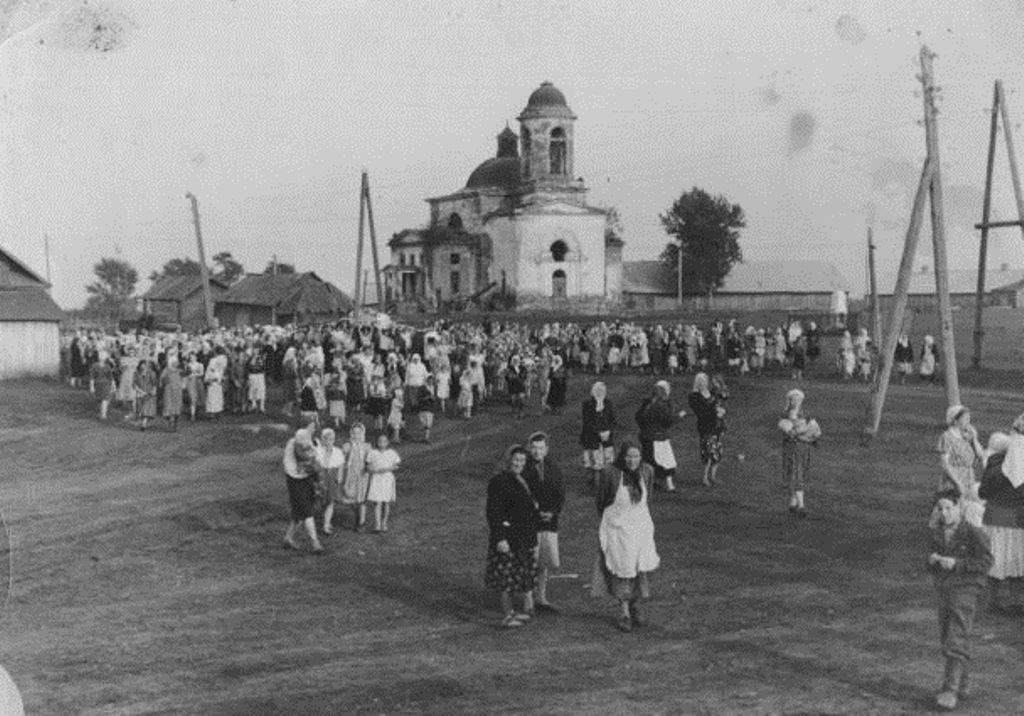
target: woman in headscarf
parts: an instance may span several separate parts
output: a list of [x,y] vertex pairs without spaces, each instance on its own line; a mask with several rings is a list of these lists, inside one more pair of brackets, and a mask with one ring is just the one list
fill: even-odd
[[162,371],[159,380],[162,391],[163,417],[171,423],[172,430],[176,430],[178,421],[182,411],[183,395],[183,382],[177,355],[173,354],[168,357],[166,365]]
[[136,392],[138,403],[138,413],[141,420],[141,431],[147,430],[149,420],[157,416],[157,403],[158,377],[152,362],[147,357],[143,357],[134,374],[133,383]]
[[136,411],[136,406],[134,384],[134,375],[139,362],[135,346],[129,346],[120,358],[120,380],[117,393],[117,400],[125,406],[129,414],[126,419],[132,416]]
[[418,404],[420,393],[420,389],[425,385],[427,376],[429,371],[426,365],[422,360],[420,354],[414,352],[405,370],[405,378],[404,382],[405,402],[406,409],[410,412],[418,412]]
[[197,410],[200,405],[205,405],[205,395],[203,379],[204,375],[204,368],[194,352],[189,352],[185,382],[186,391],[189,397],[190,420],[194,422],[196,418]]
[[591,486],[596,486],[601,473],[606,466],[611,464],[614,458],[613,433],[616,423],[615,413],[611,401],[607,399],[607,388],[604,382],[598,381],[592,385],[589,398],[582,403],[582,427],[580,441],[583,451],[583,460],[584,468],[588,473],[588,481]]
[[919,374],[922,380],[930,383],[934,383],[936,379],[937,361],[937,351],[934,339],[931,335],[926,335],[923,340],[923,344],[921,354],[921,361],[919,367]]
[[706,373],[701,372],[695,376],[693,390],[688,397],[688,403],[697,420],[697,430],[699,438],[701,460],[703,467],[702,483],[706,488],[716,484],[717,470],[723,455],[723,446],[722,437],[725,430],[724,416],[725,409],[717,395],[712,392],[710,382]]
[[789,512],[805,519],[807,512],[804,501],[804,494],[809,482],[810,454],[812,446],[816,446],[822,432],[816,420],[808,418],[803,411],[805,395],[800,389],[792,389],[786,395],[786,406],[784,414],[778,423],[778,428],[784,434],[782,452],[783,474],[789,493]]
[[291,416],[293,407],[296,402],[300,385],[299,370],[296,348],[290,345],[286,350],[281,365],[281,378],[284,391],[284,403],[282,411],[284,415]]
[[669,437],[669,431],[676,419],[686,416],[685,411],[675,412],[670,401],[670,384],[663,380],[656,383],[651,396],[643,402],[635,417],[639,430],[641,453],[645,462],[653,466],[655,479],[664,480],[666,491],[675,492],[674,478],[677,464]]
[[354,422],[350,430],[349,439],[342,447],[344,462],[341,468],[340,500],[342,504],[351,505],[354,515],[354,530],[358,532],[365,529],[367,495],[369,487],[369,475],[367,465],[367,458],[372,446],[366,441],[366,430],[362,422]]
[[989,572],[992,605],[996,610],[1024,612],[1024,604],[1021,586],[1024,579],[1024,433],[1024,414],[1014,421],[1011,435],[995,432],[990,436],[986,453],[987,459],[979,490],[979,496],[986,501],[982,527],[990,538],[994,562]]
[[299,545],[295,540],[298,532],[301,528],[307,536],[313,552],[318,554],[324,551],[317,535],[314,516],[317,474],[322,468],[316,448],[313,443],[312,434],[308,429],[303,428],[298,430],[285,446],[283,462],[288,492],[291,520],[284,536],[284,548],[289,549],[299,549]]
[[114,395],[114,367],[106,350],[100,350],[96,360],[90,368],[90,391],[100,400],[100,420],[106,420],[108,416],[109,404]]
[[224,393],[223,386],[227,364],[227,357],[223,348],[218,346],[205,371],[204,380],[206,387],[206,398],[205,413],[209,417],[217,420],[224,409]]
[[[538,506],[523,475],[527,460],[527,450],[519,444],[508,449],[500,471],[491,478],[487,492],[486,515],[489,531],[485,585],[499,592],[503,617],[501,626],[505,628],[519,627],[531,619],[534,608],[532,591],[536,585],[538,566],[537,558]],[[512,601],[516,595],[522,595],[522,610],[517,612]]]
[[567,372],[561,355],[553,355],[548,381],[548,389],[545,401],[545,411],[550,411],[556,414],[560,413],[561,409],[565,404],[567,388]]
[[947,428],[939,438],[937,449],[939,453],[942,472],[936,490],[956,489],[961,497],[961,504],[964,517],[970,524],[981,527],[984,511],[984,506],[978,494],[978,483],[975,472],[975,464],[982,459],[984,452],[979,440],[977,431],[971,423],[970,411],[964,405],[953,405],[948,408],[945,415]]
[[648,506],[654,475],[651,466],[641,461],[641,449],[632,443],[624,443],[615,464],[602,472],[596,495],[597,512],[600,518],[599,535],[600,548],[599,561],[594,571],[591,588],[593,596],[600,596],[606,592],[619,600],[621,612],[616,625],[625,632],[646,624],[639,611],[636,602],[650,597],[649,573],[655,570],[660,563],[654,539],[654,525]]

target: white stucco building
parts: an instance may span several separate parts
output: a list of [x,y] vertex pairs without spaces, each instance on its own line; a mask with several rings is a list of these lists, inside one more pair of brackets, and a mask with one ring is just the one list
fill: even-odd
[[532,93],[518,118],[520,135],[506,127],[497,137],[497,154],[474,169],[463,188],[450,194],[427,199],[431,210],[428,228],[403,230],[390,239],[391,263],[386,272],[389,292],[393,299],[434,305],[466,298],[486,289],[515,296],[517,307],[551,307],[618,302],[621,292],[622,240],[605,237],[607,211],[587,205],[584,181],[575,177],[575,119],[562,93],[547,81]]

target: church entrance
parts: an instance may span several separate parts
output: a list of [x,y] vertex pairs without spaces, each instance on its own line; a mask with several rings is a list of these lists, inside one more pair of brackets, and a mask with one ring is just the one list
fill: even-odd
[[552,276],[552,297],[555,299],[562,299],[566,298],[566,273],[560,269],[555,271]]

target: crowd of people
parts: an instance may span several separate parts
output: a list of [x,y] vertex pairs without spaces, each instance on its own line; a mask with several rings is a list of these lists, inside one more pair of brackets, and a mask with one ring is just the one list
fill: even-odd
[[[591,580],[593,594],[611,594],[619,605],[618,627],[627,632],[646,623],[639,603],[650,595],[649,576],[659,565],[649,501],[655,485],[674,492],[677,463],[673,447],[673,427],[688,414],[694,417],[704,487],[715,487],[725,451],[727,376],[776,372],[803,383],[805,369],[822,357],[822,335],[814,323],[759,329],[718,322],[702,330],[693,325],[646,326],[625,322],[596,322],[591,324],[441,323],[426,327],[346,322],[305,328],[254,327],[197,333],[71,334],[65,339],[65,372],[72,386],[86,386],[98,397],[100,418],[106,420],[113,402],[144,431],[161,415],[173,431],[181,418],[215,420],[225,413],[268,413],[268,388],[274,388],[281,412],[299,425],[283,456],[291,519],[283,540],[286,548],[324,552],[322,538],[338,529],[337,506],[350,508],[352,529],[387,533],[401,459],[395,447],[412,434],[429,443],[436,415],[470,421],[486,402],[507,404],[511,418],[522,421],[531,402],[544,411],[564,411],[570,372],[596,376],[580,409],[582,462],[598,508],[598,550]],[[1019,587],[1024,576],[1024,415],[1005,433],[993,433],[984,448],[966,407],[951,406],[938,447],[942,472],[931,523],[934,545],[927,562],[937,581],[942,647],[948,663],[938,704],[947,708],[968,691],[969,632],[980,593],[989,586],[996,608],[1020,611]],[[547,579],[559,567],[558,520],[566,495],[561,471],[549,454],[549,436],[536,431],[524,445],[510,446],[487,489],[486,516],[489,534],[484,584],[500,594],[503,627],[521,627],[541,613],[559,611],[548,599]],[[818,421],[804,413],[805,391],[795,388],[786,393],[778,423],[788,510],[798,519],[806,518],[812,454],[823,433]],[[637,443],[615,439],[629,421],[612,404],[603,377],[626,371],[652,375],[653,388],[634,416]],[[872,380],[879,354],[865,330],[840,335],[835,356],[836,374],[846,380]],[[932,336],[925,336],[918,354],[901,335],[893,361],[900,382],[915,373],[927,382],[935,382],[939,355]],[[693,387],[682,403],[673,403],[670,376],[693,373]]]

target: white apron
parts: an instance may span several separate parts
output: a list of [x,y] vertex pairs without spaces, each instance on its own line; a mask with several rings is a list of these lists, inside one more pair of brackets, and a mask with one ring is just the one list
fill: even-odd
[[676,468],[677,464],[671,444],[670,440],[661,440],[657,441],[653,441],[653,455],[656,465],[667,470],[672,470]]
[[620,475],[619,483],[614,502],[604,510],[599,530],[599,539],[606,566],[611,574],[620,578],[635,578],[639,572],[651,572],[661,564],[654,541],[654,525],[647,504],[648,495],[645,484],[641,481],[642,498],[636,505],[631,501],[629,492]]

